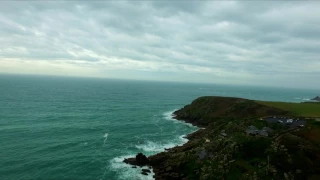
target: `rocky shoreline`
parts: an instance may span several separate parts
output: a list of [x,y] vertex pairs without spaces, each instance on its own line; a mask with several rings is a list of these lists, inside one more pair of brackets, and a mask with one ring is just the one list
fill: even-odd
[[[174,169],[167,167],[159,166],[160,162],[167,158],[166,155],[169,153],[173,153],[181,151],[185,150],[184,149],[184,148],[188,149],[188,144],[190,140],[193,136],[193,134],[196,134],[204,128],[202,127],[197,126],[197,124],[191,121],[180,119],[179,120],[175,113],[178,111],[174,111],[176,112],[173,112],[173,119],[185,122],[186,123],[192,124],[194,126],[201,128],[196,131],[186,135],[184,138],[188,139],[189,141],[184,144],[180,146],[176,146],[171,148],[167,148],[163,149],[166,151],[147,157],[144,154],[140,153],[137,154],[136,157],[128,158],[124,159],[124,163],[132,165],[132,168],[136,168],[137,166],[144,167],[152,168],[155,174],[154,177],[156,180],[159,179],[179,179],[182,177],[175,173],[170,172]],[[148,174],[152,172],[149,169],[145,168],[141,170],[141,174],[146,175],[150,175]]]
[[[181,109],[174,112],[174,118],[201,128],[195,132],[187,135],[188,142],[181,146],[177,146],[160,153],[147,157],[139,152],[136,157],[125,159],[124,162],[135,166],[148,166],[153,168],[154,176],[155,180],[164,180],[219,179],[267,179],[271,177],[274,179],[305,179],[311,176],[318,175],[320,171],[320,152],[319,147],[314,145],[302,136],[304,131],[299,129],[289,130],[287,126],[280,126],[277,124],[268,124],[268,122],[260,120],[260,117],[278,115],[285,116],[291,114],[289,112],[259,104],[254,101],[240,98],[214,97],[200,97]],[[258,136],[252,136],[245,133],[247,127],[253,125],[261,129],[264,126],[275,130],[275,136],[266,137]],[[142,174],[147,175],[148,171],[142,169]]]

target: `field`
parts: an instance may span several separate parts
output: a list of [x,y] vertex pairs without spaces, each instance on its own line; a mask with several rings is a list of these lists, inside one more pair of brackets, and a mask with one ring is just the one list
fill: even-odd
[[320,117],[320,103],[297,103],[279,102],[274,102],[260,101],[256,101],[257,103],[271,107],[273,107],[291,112],[292,114],[297,116],[312,117]]

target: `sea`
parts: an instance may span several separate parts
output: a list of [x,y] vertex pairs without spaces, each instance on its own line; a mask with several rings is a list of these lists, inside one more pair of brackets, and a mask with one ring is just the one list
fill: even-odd
[[166,148],[182,145],[188,141],[184,138],[186,134],[196,131],[198,128],[186,123],[174,120],[171,114],[176,110],[190,103],[196,98],[202,96],[229,96],[272,101],[300,102],[305,101],[319,94],[319,90],[278,88],[232,85],[140,81],[130,80],[116,80],[110,79],[20,75],[4,75],[0,76],[0,180],[142,180],[153,179],[153,171],[149,176],[140,175],[141,168],[134,168],[122,162],[126,158],[134,156],[139,152],[150,155],[162,152]]

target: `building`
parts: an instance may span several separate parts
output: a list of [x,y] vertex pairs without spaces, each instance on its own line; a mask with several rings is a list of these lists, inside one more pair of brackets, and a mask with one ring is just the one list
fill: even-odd
[[260,130],[259,132],[258,130],[258,135],[262,136],[266,136],[267,137],[268,136],[268,132],[264,131],[265,130]]
[[262,131],[266,131],[268,134],[272,134],[274,131],[274,130],[268,127],[264,127],[263,126]]
[[248,127],[245,132],[250,135],[257,135],[259,130],[254,126],[252,125]]
[[263,127],[262,130],[260,130],[254,126],[253,127],[252,125],[248,127],[245,132],[250,135],[258,135],[267,137],[268,136],[273,133],[273,129],[272,129],[268,127]]

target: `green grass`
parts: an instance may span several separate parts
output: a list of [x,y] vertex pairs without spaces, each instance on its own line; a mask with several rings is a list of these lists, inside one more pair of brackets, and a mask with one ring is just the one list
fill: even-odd
[[257,103],[271,107],[273,107],[287,111],[291,112],[293,115],[307,117],[320,117],[320,103],[297,103],[279,102],[274,102],[260,101],[256,101]]

